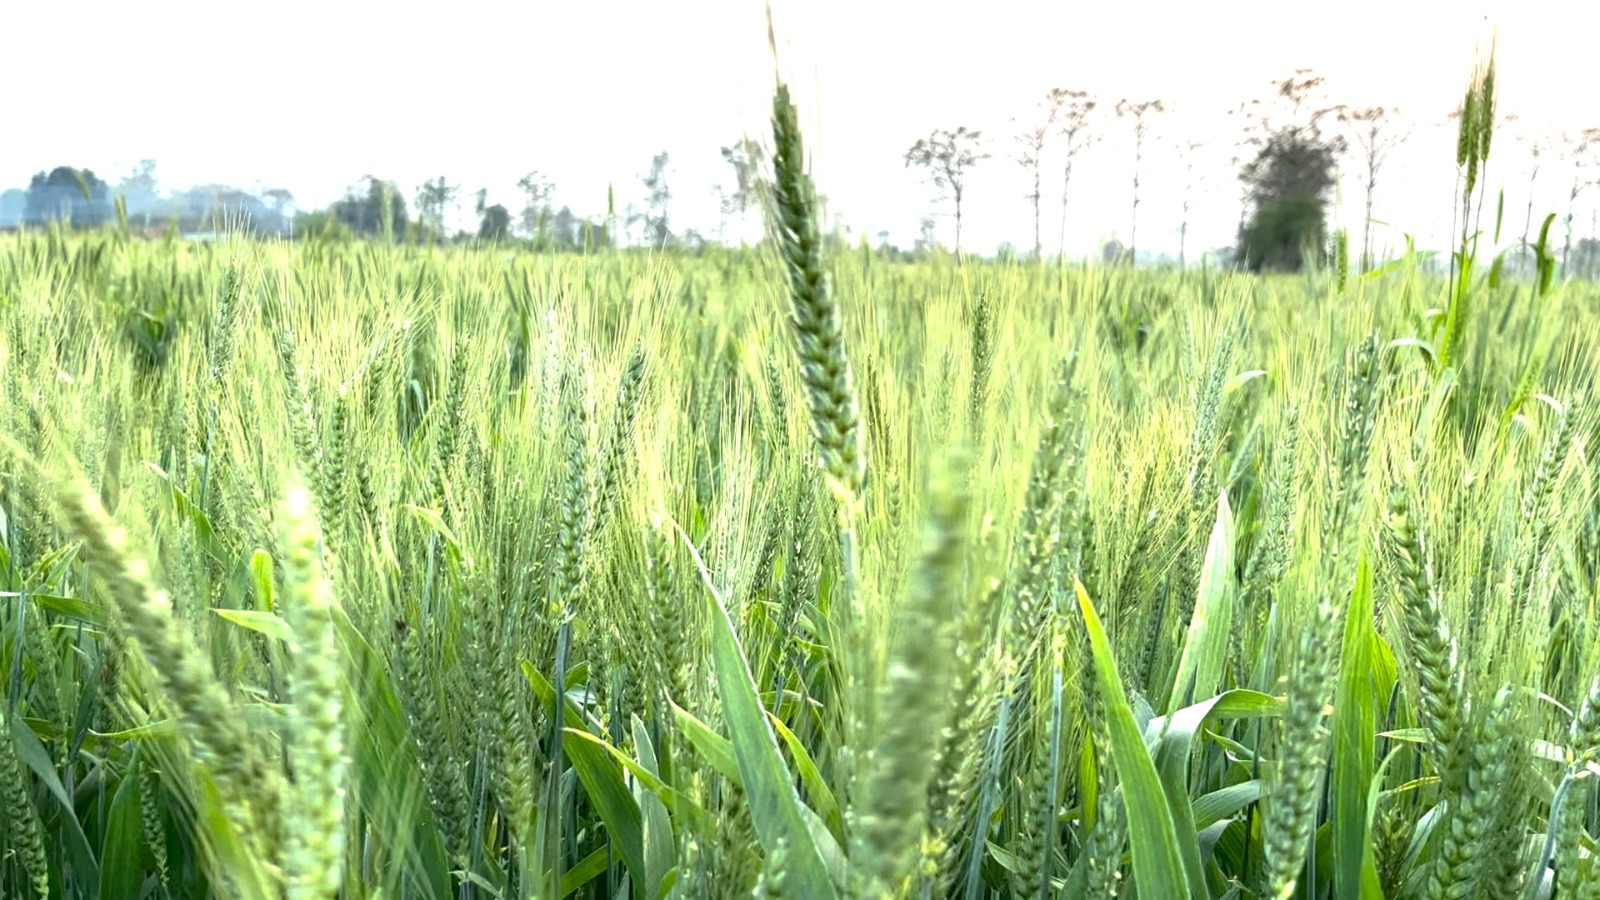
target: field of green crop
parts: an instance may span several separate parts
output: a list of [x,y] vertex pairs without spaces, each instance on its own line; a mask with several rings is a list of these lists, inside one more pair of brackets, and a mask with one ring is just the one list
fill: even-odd
[[54,230],[0,239],[0,893],[13,898],[1107,897],[1168,898],[1600,898],[1600,491],[1596,484],[1600,296],[1591,285],[1517,282],[1482,264],[1455,288],[1404,258],[1377,275],[1273,277],[983,263],[890,263],[859,250],[823,255],[797,134],[779,99],[772,242],[748,253],[555,255],[365,244],[162,243]]

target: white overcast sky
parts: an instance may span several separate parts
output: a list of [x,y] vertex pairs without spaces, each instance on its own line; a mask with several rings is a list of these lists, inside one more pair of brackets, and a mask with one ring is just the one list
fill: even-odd
[[[717,150],[746,132],[764,137],[774,67],[761,0],[378,3],[331,0],[95,2],[0,0],[0,53],[7,81],[0,99],[0,187],[23,187],[34,172],[61,164],[86,166],[113,183],[146,157],[156,159],[163,190],[209,182],[292,189],[303,207],[324,206],[367,172],[399,182],[409,200],[420,181],[438,174],[517,210],[516,179],[536,169],[557,183],[556,202],[588,215],[604,212],[608,182],[616,185],[619,207],[643,200],[638,177],[658,151],[672,155],[673,227],[717,231],[712,185],[731,177]],[[1178,139],[1206,141],[1216,159],[1192,201],[1189,253],[1228,243],[1237,221],[1238,184],[1227,164],[1238,131],[1225,111],[1302,66],[1318,71],[1333,102],[1398,106],[1418,123],[1379,188],[1376,216],[1392,224],[1378,238],[1398,245],[1403,231],[1421,232],[1425,246],[1445,243],[1453,192],[1453,134],[1440,123],[1458,103],[1478,43],[1497,25],[1502,114],[1519,113],[1523,126],[1552,135],[1600,125],[1593,55],[1600,3],[1521,4],[1503,0],[1361,0],[1343,3],[1217,2],[1052,3],[996,0],[980,3],[896,0],[777,0],[779,63],[800,99],[822,191],[854,231],[910,244],[923,214],[949,211],[902,161],[905,149],[932,128],[981,128],[994,155],[969,178],[964,245],[988,253],[1002,241],[1032,245],[1024,171],[1012,161],[1014,124],[1053,86],[1090,90],[1104,101],[1160,97],[1171,106],[1148,149],[1139,225],[1140,249],[1176,252],[1184,178],[1170,146]],[[1127,239],[1132,153],[1126,125],[1103,122],[1104,142],[1079,158],[1066,237],[1069,252],[1088,252],[1108,237]],[[1527,197],[1526,154],[1505,129],[1491,161],[1490,190],[1505,184],[1511,233],[1519,233]],[[1537,215],[1563,197],[1571,175],[1552,163],[1541,173]],[[1056,246],[1060,178],[1051,168],[1046,180],[1045,246]],[[1359,235],[1359,190],[1351,172],[1343,179],[1342,223]],[[948,214],[940,217],[940,238],[952,238]]]

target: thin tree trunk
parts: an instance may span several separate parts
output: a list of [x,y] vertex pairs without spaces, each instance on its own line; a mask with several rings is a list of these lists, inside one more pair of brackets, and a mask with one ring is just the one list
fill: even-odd
[[1034,256],[1036,262],[1042,262],[1041,219],[1041,202],[1042,198],[1041,181],[1041,166],[1036,162],[1034,166],[1034,183],[1032,197],[1034,212],[1034,225],[1035,237]]
[[1572,224],[1574,215],[1573,211],[1577,190],[1576,185],[1569,195],[1569,207],[1564,220],[1565,232],[1561,263],[1561,269],[1563,280],[1566,276],[1570,250],[1572,241]]
[[1133,177],[1133,189],[1132,214],[1130,228],[1130,239],[1128,247],[1128,263],[1131,268],[1136,265],[1137,208],[1139,204],[1139,188],[1140,170],[1142,158],[1142,136],[1138,136],[1136,140],[1135,167]]
[[1374,265],[1371,235],[1374,184],[1373,180],[1369,178],[1366,194],[1364,223],[1363,244],[1361,268],[1363,273],[1371,270]]
[[1072,170],[1070,158],[1064,169],[1061,209],[1060,230],[1058,237],[1058,262],[1064,262],[1065,232],[1067,221],[1067,214],[1068,192]]
[[958,190],[954,195],[955,207],[955,245],[954,249],[957,262],[959,264],[961,260],[961,255],[962,199],[961,194]]
[[1526,213],[1524,230],[1522,234],[1522,244],[1525,251],[1528,246],[1528,237],[1531,227],[1531,220],[1534,203],[1533,194],[1535,179],[1530,179],[1530,190]]

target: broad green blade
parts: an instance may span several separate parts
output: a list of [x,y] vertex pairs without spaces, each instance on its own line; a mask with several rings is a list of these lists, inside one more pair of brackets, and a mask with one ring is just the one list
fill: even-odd
[[690,713],[672,703],[672,708],[681,732],[695,748],[717,772],[739,788],[743,790],[743,778],[730,741],[718,734]]
[[1132,863],[1139,896],[1144,900],[1177,900],[1190,896],[1187,873],[1178,848],[1176,830],[1163,787],[1128,704],[1102,624],[1082,584],[1076,580],[1074,585],[1088,635],[1099,688],[1108,720],[1113,761],[1121,785],[1132,852]]
[[1181,709],[1168,716],[1153,720],[1145,728],[1146,745],[1153,743],[1154,762],[1160,775],[1179,840],[1178,848],[1186,870],[1191,895],[1205,897],[1208,893],[1200,849],[1192,838],[1205,826],[1198,823],[1190,801],[1188,782],[1195,740],[1204,722],[1211,718],[1249,718],[1275,715],[1281,711],[1282,704],[1274,698],[1254,692],[1241,690],[1229,692]]
[[173,481],[168,473],[153,463],[147,461],[144,465],[165,483],[170,491],[170,498],[177,513],[189,521],[196,544],[204,552],[225,569],[232,565],[226,549],[216,536],[210,519],[202,509],[191,501],[187,493]]
[[112,799],[105,829],[100,872],[100,900],[118,900],[122,898],[136,898],[142,885],[142,857],[145,840],[142,824],[138,778],[131,768],[125,772]]
[[[537,698],[543,706],[554,708],[555,698],[555,690],[548,680],[529,662],[525,661],[521,665],[522,670]],[[570,696],[564,695],[563,710],[563,725],[565,729],[582,731],[585,726],[580,710]]]
[[274,613],[265,611],[212,608],[211,612],[226,621],[275,640],[289,642],[293,636],[286,621]]
[[1195,799],[1191,805],[1197,830],[1203,830],[1229,817],[1259,799],[1262,793],[1262,782],[1256,778],[1248,781],[1224,787]]
[[563,742],[563,750],[605,826],[610,843],[615,847],[635,881],[644,880],[647,874],[644,852],[644,825],[639,808],[623,779],[620,767],[599,747],[592,743],[583,741]]
[[[14,741],[17,756],[47,789],[50,795],[59,805],[59,810],[51,810],[48,804],[39,806],[40,818],[46,823],[57,817],[61,824],[59,833],[65,845],[66,855],[74,870],[75,875],[88,883],[97,885],[100,880],[99,865],[73,805],[48,752],[31,729],[19,715],[0,717],[0,726],[10,725],[10,740]],[[0,733],[0,740],[7,740],[6,735]]]
[[273,558],[264,550],[257,549],[252,555],[249,567],[253,588],[255,592],[257,607],[266,612],[276,612],[276,602]]
[[787,745],[793,758],[801,780],[819,817],[826,826],[836,842],[843,843],[844,837],[842,814],[832,790],[824,779],[804,745],[792,731],[778,718],[768,712],[769,721]]
[[561,881],[562,897],[570,896],[607,871],[611,863],[609,846],[602,846],[596,850],[575,866],[564,872]]
[[[674,866],[676,859],[676,847],[668,811],[661,799],[637,781],[632,792],[642,814],[644,859],[647,876],[643,881],[646,896],[653,899],[662,879]],[[640,765],[654,775],[660,775],[653,745],[642,721],[635,714],[632,718],[632,732]]]
[[1333,784],[1330,817],[1335,896],[1353,898],[1382,898],[1381,888],[1373,893],[1377,880],[1367,803],[1375,765],[1376,712],[1373,679],[1373,597],[1371,568],[1367,555],[1363,552],[1346,619],[1333,719]]
[[716,820],[698,804],[666,783],[654,772],[603,739],[588,732],[569,728],[565,732],[567,738],[590,742],[604,750],[633,776],[638,786],[652,793],[676,815],[690,819],[689,826],[696,833],[711,833],[717,830]]
[[32,592],[26,594],[27,599],[41,608],[96,628],[104,628],[107,620],[104,607],[96,601],[89,599],[66,597]]
[[764,850],[770,855],[782,848],[785,858],[786,889],[794,896],[821,899],[837,897],[837,892],[800,809],[801,804],[793,780],[782,759],[727,610],[694,545],[685,534],[684,539],[706,585],[712,666],[734,753],[749,803],[752,821]]
[[1197,597],[1167,707],[1168,713],[1189,703],[1192,699],[1213,696],[1221,686],[1224,666],[1227,659],[1232,619],[1234,523],[1226,492],[1219,493],[1216,518],[1202,566]]

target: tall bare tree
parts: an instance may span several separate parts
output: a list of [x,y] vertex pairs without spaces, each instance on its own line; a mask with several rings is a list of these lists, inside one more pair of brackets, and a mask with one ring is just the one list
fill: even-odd
[[1048,117],[1045,122],[1026,127],[1013,138],[1021,147],[1012,158],[1030,175],[1032,184],[1031,190],[1023,197],[1031,203],[1033,211],[1034,241],[1033,255],[1036,261],[1042,259],[1042,244],[1040,226],[1040,211],[1042,195],[1042,170],[1043,158],[1050,131]]
[[1397,109],[1379,106],[1356,108],[1340,106],[1337,115],[1349,132],[1355,149],[1359,155],[1360,177],[1365,194],[1361,267],[1364,272],[1372,267],[1374,255],[1371,235],[1373,220],[1374,194],[1378,176],[1390,153],[1405,140],[1409,133],[1409,127],[1404,124]]
[[1052,110],[1052,116],[1057,125],[1057,136],[1062,140],[1063,170],[1061,201],[1061,229],[1058,241],[1058,259],[1064,259],[1068,196],[1075,158],[1085,149],[1100,138],[1092,129],[1093,115],[1098,105],[1096,100],[1086,91],[1056,88],[1051,90],[1046,99]]
[[1521,248],[1524,253],[1529,252],[1530,246],[1528,238],[1531,230],[1531,222],[1535,199],[1535,194],[1538,177],[1554,145],[1549,135],[1535,130],[1524,123],[1517,114],[1511,114],[1504,117],[1503,121],[1513,127],[1512,135],[1515,140],[1526,145],[1529,158],[1528,170],[1529,184],[1524,227],[1521,238]]
[[1577,201],[1587,189],[1600,185],[1600,128],[1588,128],[1576,134],[1563,132],[1562,139],[1563,146],[1562,159],[1571,166],[1572,180],[1568,193],[1566,213],[1564,217],[1565,237],[1562,255],[1562,271],[1564,276],[1568,269],[1569,257],[1572,246],[1573,222]]
[[1031,176],[1032,186],[1030,192],[1023,197],[1032,203],[1034,226],[1034,258],[1036,262],[1042,260],[1041,222],[1042,174],[1045,151],[1053,133],[1059,107],[1049,97],[1041,104],[1031,124],[1025,126],[1013,137],[1020,147],[1013,159]]
[[1123,98],[1117,104],[1116,111],[1119,118],[1129,118],[1133,120],[1134,146],[1134,167],[1132,183],[1132,210],[1128,248],[1128,259],[1131,265],[1136,257],[1137,212],[1140,201],[1139,189],[1141,173],[1143,146],[1154,116],[1165,111],[1165,105],[1159,98],[1134,102]]
[[962,206],[968,170],[982,160],[989,158],[989,154],[982,151],[981,132],[960,126],[954,132],[940,129],[933,131],[928,138],[918,140],[905,154],[905,165],[926,168],[929,172],[929,179],[940,192],[940,199],[950,198],[954,203],[955,224],[955,253],[959,261],[961,249]]
[[1178,263],[1180,269],[1186,268],[1186,242],[1192,194],[1195,188],[1209,177],[1210,173],[1203,173],[1197,176],[1201,154],[1208,146],[1203,142],[1189,139],[1177,143],[1177,151],[1184,165],[1185,179],[1182,203],[1182,218],[1179,231],[1180,241]]

